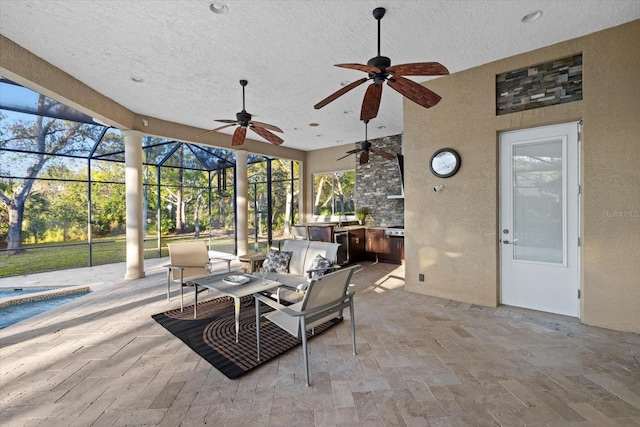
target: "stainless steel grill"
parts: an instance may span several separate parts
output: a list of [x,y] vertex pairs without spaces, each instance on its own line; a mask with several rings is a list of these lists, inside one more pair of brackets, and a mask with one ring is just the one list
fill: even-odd
[[405,226],[402,225],[398,226],[390,226],[385,229],[385,235],[390,236],[397,236],[404,237],[404,227]]

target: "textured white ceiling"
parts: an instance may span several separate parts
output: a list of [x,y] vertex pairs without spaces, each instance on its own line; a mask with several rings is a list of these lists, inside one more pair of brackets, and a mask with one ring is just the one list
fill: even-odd
[[[233,119],[242,106],[240,79],[247,79],[246,108],[256,120],[282,127],[286,147],[311,150],[364,140],[364,127],[358,118],[367,82],[319,110],[313,108],[314,104],[340,88],[340,83],[366,77],[362,72],[334,67],[333,64],[348,62],[365,63],[377,54],[377,25],[371,11],[378,6],[388,9],[382,21],[381,54],[390,57],[393,64],[412,62],[439,61],[453,73],[489,62],[573,38],[640,18],[640,0],[580,0],[576,1],[482,0],[292,1],[226,0],[228,14],[218,15],[210,12],[208,0],[0,0],[0,30],[3,35],[98,91],[136,113],[206,129],[219,126],[213,119]],[[369,125],[369,138],[402,133],[402,95],[385,86],[379,115]],[[544,15],[534,23],[522,24],[521,17],[539,8]],[[144,83],[132,83],[131,76],[143,77]],[[423,77],[411,77],[415,81],[425,81]]]

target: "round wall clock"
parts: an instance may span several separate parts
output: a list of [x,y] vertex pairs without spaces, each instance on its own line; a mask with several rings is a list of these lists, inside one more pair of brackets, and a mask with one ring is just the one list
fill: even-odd
[[435,152],[432,157],[430,163],[430,168],[433,174],[438,177],[443,178],[451,177],[459,170],[461,162],[460,156],[455,150],[448,148],[444,148]]

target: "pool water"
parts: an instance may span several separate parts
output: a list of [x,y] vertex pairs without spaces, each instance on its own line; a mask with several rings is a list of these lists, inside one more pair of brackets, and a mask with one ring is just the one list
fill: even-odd
[[[0,308],[0,330],[4,328],[61,305],[90,292],[88,289],[84,291],[56,296],[52,296],[48,298],[8,305]],[[21,291],[17,291],[4,289],[0,291],[0,298],[14,297],[19,297],[29,293],[40,292],[53,288],[26,288]]]

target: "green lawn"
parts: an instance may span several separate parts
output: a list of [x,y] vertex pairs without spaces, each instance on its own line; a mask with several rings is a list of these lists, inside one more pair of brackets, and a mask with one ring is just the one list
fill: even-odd
[[[0,253],[0,278],[21,275],[89,266],[89,247],[87,242],[73,244],[25,245],[23,254],[8,256],[4,253]],[[92,246],[92,265],[100,265],[125,261],[126,251],[126,245],[124,237],[120,237],[93,241]],[[192,240],[191,236],[173,236],[162,238],[162,249],[160,255],[157,246],[157,241],[154,237],[145,241],[145,259],[156,258],[168,256],[167,244],[173,241]],[[231,253],[234,246],[231,236],[221,236],[211,240],[211,249]],[[208,237],[199,239],[209,243]],[[262,251],[266,247],[266,243],[261,243]]]

